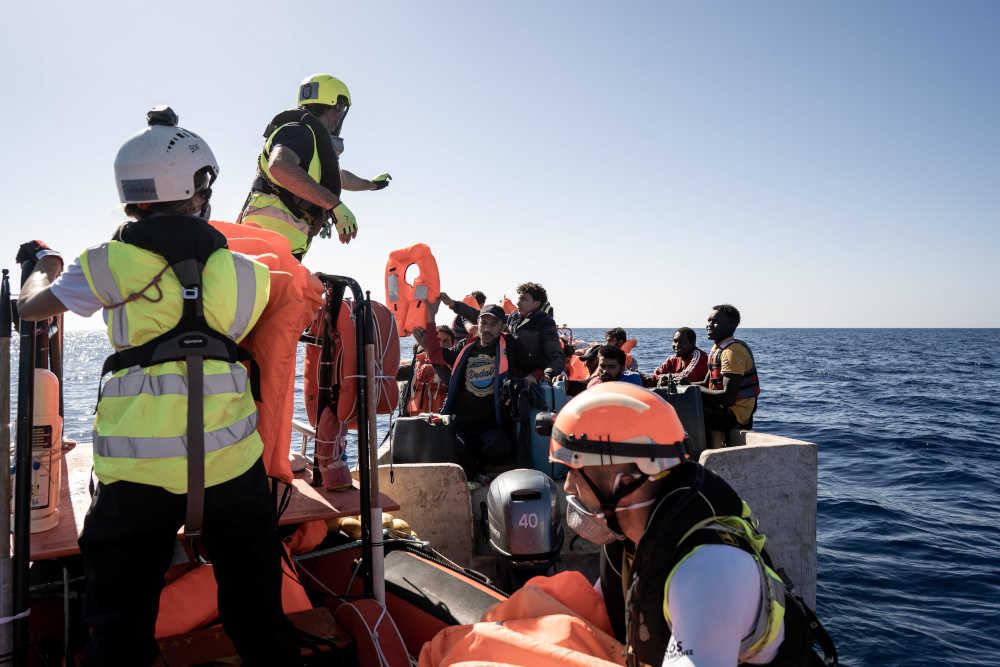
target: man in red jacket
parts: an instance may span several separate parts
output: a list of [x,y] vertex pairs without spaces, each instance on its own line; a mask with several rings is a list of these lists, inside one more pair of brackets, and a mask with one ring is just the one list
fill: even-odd
[[674,355],[668,358],[653,374],[659,384],[665,384],[671,380],[679,384],[692,384],[701,382],[706,377],[708,370],[707,361],[709,356],[696,346],[696,336],[694,331],[687,327],[680,327],[673,336],[673,345]]

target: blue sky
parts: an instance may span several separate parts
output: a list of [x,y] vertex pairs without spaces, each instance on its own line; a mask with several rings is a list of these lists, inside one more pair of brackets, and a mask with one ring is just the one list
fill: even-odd
[[[532,3],[336,3],[303,1],[283,11],[272,3],[147,3],[17,3],[6,10],[0,52],[7,69],[0,115],[5,131],[1,265],[11,267],[18,242],[39,237],[70,256],[107,238],[123,219],[113,180],[112,163],[120,143],[143,127],[146,109],[166,103],[210,143],[223,169],[212,200],[215,218],[234,220],[251,182],[262,129],[275,112],[293,105],[298,82],[314,72],[332,72],[350,85],[354,104],[345,124],[343,166],[367,178],[388,170],[395,179],[388,190],[344,195],[359,221],[359,236],[349,247],[318,239],[305,262],[311,269],[354,276],[384,299],[383,270],[388,251],[417,242],[429,243],[438,259],[444,289],[457,298],[478,287],[497,300],[528,279],[547,286],[559,321],[575,326],[701,326],[712,304],[730,301],[742,309],[745,326],[1000,326],[1000,305],[993,268],[1000,253],[1000,78],[1000,4],[988,2]],[[69,321],[71,327],[101,326],[94,319]]]

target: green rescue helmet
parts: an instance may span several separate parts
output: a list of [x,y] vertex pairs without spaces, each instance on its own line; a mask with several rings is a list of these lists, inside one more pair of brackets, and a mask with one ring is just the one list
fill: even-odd
[[341,107],[344,111],[351,106],[351,98],[349,90],[345,83],[339,79],[329,74],[316,74],[302,81],[299,87],[298,98],[298,105],[315,104],[321,104],[333,107]]

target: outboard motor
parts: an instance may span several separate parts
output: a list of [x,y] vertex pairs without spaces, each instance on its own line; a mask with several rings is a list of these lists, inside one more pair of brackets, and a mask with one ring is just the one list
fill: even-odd
[[498,556],[498,575],[502,588],[510,594],[533,576],[546,574],[558,560],[564,537],[562,512],[556,483],[542,472],[530,469],[515,469],[503,473],[494,479],[488,491],[487,506],[490,545]]

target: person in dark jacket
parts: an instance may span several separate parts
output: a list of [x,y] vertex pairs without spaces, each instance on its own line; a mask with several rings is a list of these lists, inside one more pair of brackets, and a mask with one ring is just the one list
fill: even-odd
[[[481,474],[483,465],[505,463],[512,459],[514,452],[513,426],[506,404],[503,390],[504,382],[512,375],[516,375],[515,369],[529,365],[529,358],[518,341],[503,331],[504,313],[500,306],[486,303],[478,314],[478,335],[452,347],[440,347],[437,337],[424,335],[424,330],[414,330],[414,336],[418,343],[425,344],[428,358],[435,367],[450,366],[451,372],[447,397],[441,413],[455,415],[456,434],[459,442],[457,463],[463,466],[468,480],[473,481]],[[428,317],[433,319],[438,304],[428,304]],[[530,384],[534,378],[524,380]]]
[[507,327],[514,339],[518,340],[530,357],[528,365],[519,369],[522,375],[532,375],[537,379],[544,379],[550,382],[564,370],[565,361],[555,322],[550,315],[545,312],[544,307],[549,303],[546,291],[540,284],[528,282],[517,287],[518,296],[517,309],[507,317]]
[[[475,325],[478,318],[479,310],[469,305],[463,301],[455,301],[444,292],[440,292],[440,300],[456,314],[451,326],[456,342],[466,338],[468,334],[468,329]],[[485,303],[486,299],[485,294],[481,291],[472,291],[471,295],[478,304],[480,310]]]

